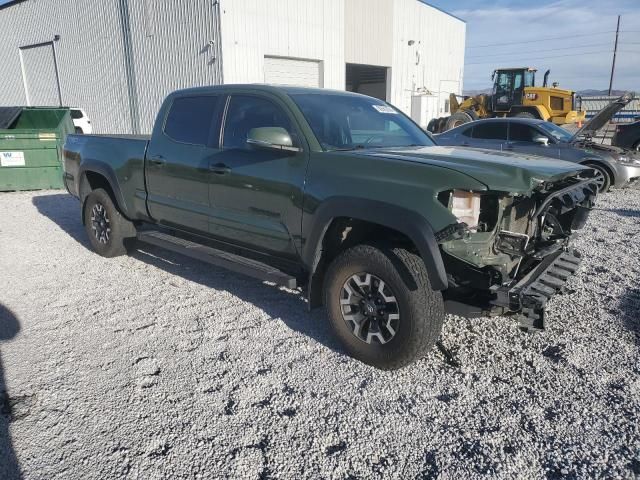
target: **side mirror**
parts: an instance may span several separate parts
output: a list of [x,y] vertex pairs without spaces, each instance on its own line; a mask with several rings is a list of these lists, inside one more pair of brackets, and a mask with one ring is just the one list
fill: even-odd
[[538,136],[533,137],[533,142],[537,144],[542,144],[540,145],[548,146],[549,142],[549,138],[545,136],[540,135]]
[[262,149],[277,150],[293,152],[300,152],[301,149],[293,146],[293,142],[289,133],[284,128],[278,127],[259,127],[250,130],[247,139],[247,144],[253,148],[258,149]]

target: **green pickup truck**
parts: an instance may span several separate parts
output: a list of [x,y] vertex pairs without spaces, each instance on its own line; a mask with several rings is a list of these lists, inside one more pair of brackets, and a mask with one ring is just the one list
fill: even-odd
[[293,288],[305,289],[310,309],[324,304],[333,329],[349,355],[380,368],[397,369],[423,356],[438,341],[446,311],[466,316],[513,315],[522,329],[543,329],[545,304],[577,269],[580,255],[568,246],[573,231],[582,227],[598,193],[593,170],[573,163],[487,151],[440,147],[405,114],[385,102],[362,95],[327,90],[259,85],[225,85],[175,91],[163,101],[151,137],[84,135],[69,135],[64,150],[64,181],[70,193],[80,199],[82,218],[92,246],[98,254],[109,257],[125,254],[136,240],[158,245],[210,263]]

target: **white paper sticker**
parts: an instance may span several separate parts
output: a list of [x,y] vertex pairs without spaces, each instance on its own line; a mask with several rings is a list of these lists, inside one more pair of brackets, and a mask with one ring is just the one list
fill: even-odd
[[387,105],[373,105],[373,108],[377,110],[378,112],[383,113],[393,114],[397,114],[397,111],[393,108]]
[[0,166],[5,167],[10,167],[25,166],[24,152],[20,151],[11,151],[7,152],[0,152]]

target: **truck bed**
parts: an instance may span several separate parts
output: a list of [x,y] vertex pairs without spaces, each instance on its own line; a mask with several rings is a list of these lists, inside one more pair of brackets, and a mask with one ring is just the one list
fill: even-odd
[[121,207],[126,215],[133,219],[146,216],[144,172],[144,161],[147,147],[150,137],[139,135],[98,135],[72,134],[67,137],[64,154],[64,178],[65,186],[72,195],[80,197],[81,182],[92,180],[83,177],[83,171],[88,170],[100,172],[109,178],[117,188],[120,197]]

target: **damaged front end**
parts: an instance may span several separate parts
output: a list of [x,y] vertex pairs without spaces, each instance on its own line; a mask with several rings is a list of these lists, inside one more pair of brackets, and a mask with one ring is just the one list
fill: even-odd
[[466,192],[451,190],[439,193],[438,199],[459,221],[440,231],[437,235],[448,276],[449,287],[444,294],[448,312],[468,316],[516,314],[523,329],[544,329],[544,308],[549,298],[562,289],[568,277],[577,270],[580,255],[569,246],[573,233],[583,227],[596,198],[598,189],[592,171],[584,171],[579,175],[552,182],[542,182],[527,195],[502,192]]

